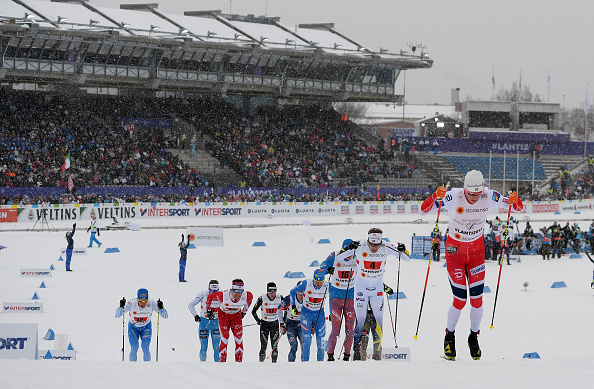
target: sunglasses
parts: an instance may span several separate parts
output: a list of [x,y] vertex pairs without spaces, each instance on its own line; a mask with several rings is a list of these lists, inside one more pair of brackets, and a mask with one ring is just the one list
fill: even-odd
[[276,293],[277,289],[275,288],[270,288],[269,290],[268,288],[268,293]]
[[381,246],[381,243],[376,244],[368,242],[368,245],[371,247],[377,247]]
[[245,291],[243,290],[233,289],[231,290],[235,293],[241,294]]
[[141,303],[147,303],[148,301],[148,299],[138,299],[138,302]]
[[472,196],[478,196],[482,195],[484,191],[476,192],[471,192],[465,189],[464,188],[464,192],[469,195]]

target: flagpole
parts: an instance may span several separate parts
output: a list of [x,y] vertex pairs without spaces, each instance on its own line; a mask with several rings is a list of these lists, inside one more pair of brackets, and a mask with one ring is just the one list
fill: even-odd
[[584,108],[585,116],[584,137],[584,161],[587,157],[587,148],[588,130],[587,126],[588,120],[587,116],[588,116],[588,108],[589,103],[588,98],[588,84],[587,82],[586,92],[586,96]]

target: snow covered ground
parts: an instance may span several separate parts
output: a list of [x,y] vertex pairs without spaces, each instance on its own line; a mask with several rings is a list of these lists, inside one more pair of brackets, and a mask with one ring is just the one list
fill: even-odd
[[[214,364],[210,349],[207,362],[199,362],[197,325],[187,307],[188,302],[215,277],[226,290],[233,278],[240,277],[255,297],[265,292],[266,282],[275,281],[284,296],[298,280],[282,278],[286,271],[302,271],[310,278],[314,268],[308,267],[314,259],[320,262],[346,238],[364,239],[370,226],[380,226],[392,243],[401,241],[410,246],[411,234],[426,235],[430,233],[433,216],[424,218],[427,223],[387,223],[388,218],[376,218],[381,221],[329,226],[304,225],[225,229],[225,247],[199,247],[188,252],[187,283],[177,283],[179,251],[177,245],[184,228],[143,229],[139,231],[103,231],[99,238],[103,243],[101,248],[92,248],[87,255],[73,256],[71,274],[64,271],[64,262],[58,261],[61,248],[65,247],[64,231],[71,223],[60,224],[61,232],[39,232],[7,231],[2,225],[0,244],[8,247],[0,252],[0,300],[29,302],[36,291],[44,305],[44,313],[1,313],[0,323],[38,323],[41,349],[53,349],[53,342],[41,339],[50,327],[57,334],[66,334],[78,353],[76,361],[44,360],[0,360],[1,388],[45,388],[218,387],[263,388],[304,385],[315,388],[343,386],[441,388],[575,388],[590,385],[594,376],[594,337],[592,333],[594,292],[590,287],[593,265],[584,254],[582,259],[561,258],[547,261],[535,256],[522,256],[521,262],[503,266],[494,327],[490,330],[499,266],[495,263],[487,263],[486,284],[493,291],[484,295],[484,316],[479,340],[483,354],[481,361],[472,361],[465,341],[469,330],[469,307],[465,308],[457,328],[458,361],[441,360],[446,314],[452,299],[444,261],[432,263],[418,338],[414,339],[428,261],[401,262],[399,289],[408,297],[398,302],[397,345],[411,349],[412,362],[287,362],[289,344],[283,336],[279,345],[279,364],[258,363],[259,336],[257,326],[246,327],[244,333],[244,363]],[[155,363],[156,349],[156,314],[153,318],[152,362],[121,362],[122,320],[113,317],[121,297],[132,298],[140,287],[148,288],[151,299],[162,298],[170,318],[159,322],[159,361]],[[19,278],[20,268],[49,268],[52,264],[57,268],[49,278]],[[388,261],[385,282],[396,290],[398,261]],[[75,235],[75,248],[88,246],[87,225],[80,225]],[[387,308],[384,320],[384,347],[394,347]],[[582,214],[580,226],[586,230],[593,215]],[[538,352],[542,359],[522,359],[527,352]],[[534,230],[553,222],[532,220]],[[551,284],[563,280],[568,287],[552,289]],[[119,247],[120,253],[104,253],[105,248]],[[255,241],[264,241],[267,247],[251,247]],[[322,237],[329,239],[332,244],[317,244]],[[243,323],[254,323],[250,313]],[[38,288],[43,280],[47,288]],[[558,219],[563,225],[569,218]]]

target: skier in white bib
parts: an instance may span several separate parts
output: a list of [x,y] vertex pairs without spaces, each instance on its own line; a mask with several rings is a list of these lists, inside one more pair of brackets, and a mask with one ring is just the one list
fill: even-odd
[[361,338],[367,314],[367,307],[370,306],[379,328],[383,328],[384,285],[383,278],[387,256],[391,255],[406,261],[411,260],[404,244],[400,243],[396,246],[388,242],[384,242],[382,238],[382,230],[378,228],[370,228],[367,238],[361,245],[351,245],[350,249],[336,256],[337,261],[342,261],[354,255],[357,263],[354,287],[356,323],[354,335],[353,360],[361,360]]

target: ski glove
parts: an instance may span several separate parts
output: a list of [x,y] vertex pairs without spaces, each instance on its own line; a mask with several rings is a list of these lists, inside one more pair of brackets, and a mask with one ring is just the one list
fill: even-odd
[[[260,325],[262,324],[262,320],[258,318],[257,317],[256,322],[259,326]],[[243,319],[243,316],[242,317]]]
[[126,301],[125,297],[123,297],[120,301],[120,307],[123,308],[125,307]]
[[164,307],[163,302],[159,299],[158,298],[157,305],[158,309],[163,309]]
[[281,323],[280,326],[282,334],[282,335],[286,334],[286,325],[283,323]]
[[392,295],[394,294],[394,290],[390,287],[384,284],[384,290],[387,295]]
[[201,317],[199,315],[196,315],[194,316],[195,322],[201,322]]
[[182,235],[181,233],[181,241],[184,242],[184,238],[185,238],[183,233]]
[[214,320],[215,318],[214,311],[212,310],[208,310],[206,314],[207,318],[210,320]]
[[246,313],[247,312],[242,312],[241,315],[242,315],[242,319],[245,317]]
[[331,275],[334,273],[335,268],[332,266],[331,266],[327,268],[327,273]]
[[299,314],[299,310],[298,312],[296,305],[292,305],[292,311],[291,311],[293,315],[297,315]]
[[76,223],[74,223],[73,226],[73,228],[76,228]]
[[355,250],[360,246],[360,242],[358,241],[353,241],[349,244],[348,249],[351,250]]
[[398,251],[402,252],[406,252],[406,248],[404,244],[402,243],[398,243],[397,248]]
[[519,199],[518,194],[517,192],[513,192],[509,195],[508,199],[511,205],[512,204],[518,203]]
[[436,199],[442,199],[445,195],[447,192],[447,188],[443,186],[439,186],[436,190],[434,194]]
[[591,284],[591,286],[594,290],[594,279]]

